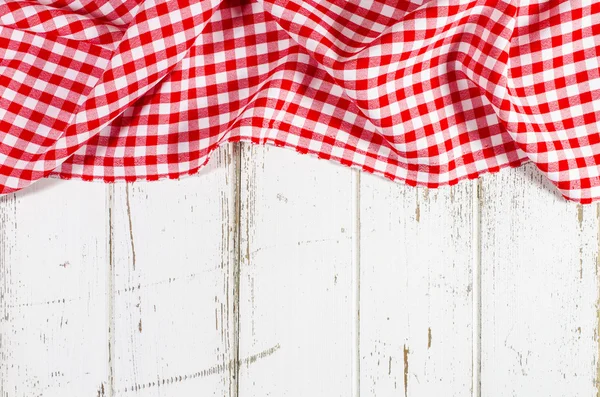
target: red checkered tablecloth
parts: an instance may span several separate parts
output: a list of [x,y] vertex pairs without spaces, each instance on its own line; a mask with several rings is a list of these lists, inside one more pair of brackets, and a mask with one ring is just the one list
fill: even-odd
[[288,147],[412,185],[437,187],[531,161],[552,181],[566,198],[586,204],[600,197],[600,1],[437,0],[229,0],[0,0],[0,193],[11,193],[47,176],[111,182],[175,178],[194,173],[207,162],[211,152],[224,142],[244,141]]

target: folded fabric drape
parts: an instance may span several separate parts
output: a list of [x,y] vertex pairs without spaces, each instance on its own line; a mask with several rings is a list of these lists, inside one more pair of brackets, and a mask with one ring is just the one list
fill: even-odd
[[175,178],[194,173],[207,162],[211,152],[224,142],[243,141],[288,147],[412,185],[437,187],[531,161],[553,182],[565,198],[586,204],[600,198],[600,2],[545,0],[408,0],[106,0],[0,0],[0,193],[12,193],[46,176],[112,182]]

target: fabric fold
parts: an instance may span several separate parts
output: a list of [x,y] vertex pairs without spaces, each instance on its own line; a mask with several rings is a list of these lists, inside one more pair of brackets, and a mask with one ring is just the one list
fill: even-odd
[[572,1],[464,0],[425,1],[355,0],[137,0],[97,2],[93,1],[4,1],[0,7],[0,193],[15,192],[44,177],[76,178],[109,182],[176,178],[194,173],[208,161],[211,152],[225,142],[242,141],[283,146],[412,185],[436,188],[532,161],[567,199],[587,204],[600,198],[600,6],[591,0]]

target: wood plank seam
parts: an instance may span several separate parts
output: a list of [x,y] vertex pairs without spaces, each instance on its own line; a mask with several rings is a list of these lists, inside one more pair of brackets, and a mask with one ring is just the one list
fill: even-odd
[[[16,213],[16,199],[14,194],[0,197],[0,230],[0,309],[0,314],[4,319],[8,319],[7,297],[8,293],[8,288],[11,284],[11,275],[10,268],[6,261],[7,255],[7,247],[5,242],[8,240],[7,230],[7,225],[10,218],[7,209],[12,206],[12,212]],[[5,346],[7,342],[3,331],[0,335],[0,375],[4,375],[4,370],[1,366],[5,366],[8,361],[8,354]],[[9,387],[4,376],[0,376],[0,396],[9,396]]]
[[234,334],[234,346],[233,350],[234,354],[233,360],[234,368],[231,374],[232,378],[231,384],[234,388],[229,392],[231,397],[239,397],[240,348],[240,268],[242,259],[241,256],[241,217],[242,213],[241,204],[241,184],[242,144],[239,142],[234,142],[232,150],[233,163],[232,167],[234,171],[233,198],[235,208],[234,221],[235,226],[233,239],[234,243],[234,253],[233,276],[234,280],[233,295],[233,312],[234,322],[233,326]]
[[114,374],[115,352],[114,348],[116,336],[115,333],[115,315],[114,306],[115,294],[114,247],[113,243],[114,227],[113,219],[114,197],[114,185],[109,184],[107,188],[108,192],[107,196],[108,218],[108,246],[109,268],[107,273],[108,295],[108,371],[108,397],[115,397],[115,379]]
[[597,347],[596,358],[596,376],[595,380],[594,385],[596,389],[596,397],[600,397],[600,203],[596,204],[597,232],[597,241],[596,266],[597,299],[596,304],[596,343]]
[[472,343],[473,365],[472,374],[473,378],[472,393],[472,397],[481,397],[481,295],[481,211],[482,189],[482,182],[480,178],[473,182],[472,196],[473,200],[472,205],[472,220],[473,258],[472,262],[473,282],[473,332]]
[[353,261],[352,268],[353,274],[352,279],[354,282],[352,293],[353,293],[353,312],[355,316],[354,321],[354,326],[353,349],[354,353],[353,360],[354,369],[352,373],[354,377],[352,384],[353,389],[352,394],[353,397],[360,397],[360,327],[360,240],[361,236],[360,229],[360,189],[361,171],[354,169],[352,171],[353,194],[352,203],[352,221],[353,255],[352,259]]

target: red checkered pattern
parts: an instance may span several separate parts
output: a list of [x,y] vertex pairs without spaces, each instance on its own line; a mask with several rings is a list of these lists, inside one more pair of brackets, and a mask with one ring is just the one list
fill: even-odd
[[207,162],[211,152],[226,141],[243,141],[288,147],[412,185],[435,187],[532,161],[568,199],[586,204],[600,197],[600,3],[590,0],[567,1],[553,0],[187,0],[0,0],[0,193],[14,192],[45,176],[110,182],[175,178],[194,173]]

